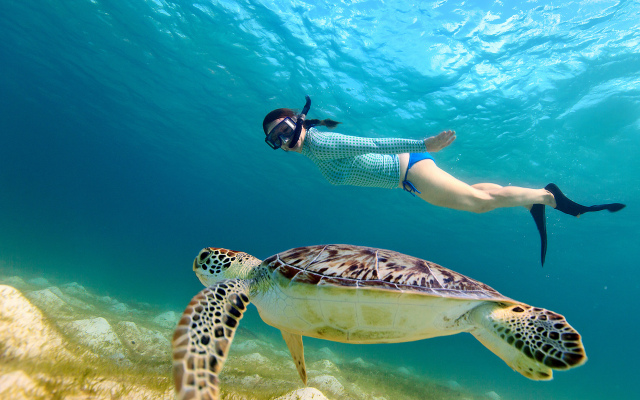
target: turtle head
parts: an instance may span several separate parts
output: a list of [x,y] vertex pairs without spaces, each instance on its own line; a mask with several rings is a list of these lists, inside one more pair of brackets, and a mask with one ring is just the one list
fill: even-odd
[[219,281],[226,279],[246,279],[255,268],[262,263],[260,260],[246,253],[219,248],[209,247],[202,249],[194,261],[193,269],[200,281],[207,287],[212,285]]

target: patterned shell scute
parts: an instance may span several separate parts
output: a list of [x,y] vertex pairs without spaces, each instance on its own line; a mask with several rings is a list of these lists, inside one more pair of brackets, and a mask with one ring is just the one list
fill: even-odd
[[352,245],[318,245],[291,249],[268,258],[262,263],[271,271],[277,271],[283,276],[293,282],[305,283],[313,285],[327,285],[345,287],[364,287],[444,297],[514,302],[489,286],[443,267],[437,264],[393,251]]

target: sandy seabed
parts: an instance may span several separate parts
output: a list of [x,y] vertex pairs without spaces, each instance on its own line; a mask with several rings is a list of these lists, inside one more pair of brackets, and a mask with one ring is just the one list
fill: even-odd
[[[0,275],[0,398],[5,400],[84,399],[174,399],[170,340],[182,310],[161,310],[149,304],[126,304],[108,296],[92,293],[76,282],[56,285],[44,278],[27,278]],[[276,343],[268,338],[239,327],[221,376],[221,400],[353,399],[358,400],[501,399],[494,391],[478,395],[465,390],[453,381],[437,383],[406,368],[399,368],[358,358],[346,359],[326,348],[305,350],[309,380],[307,388],[301,381],[284,342]]]

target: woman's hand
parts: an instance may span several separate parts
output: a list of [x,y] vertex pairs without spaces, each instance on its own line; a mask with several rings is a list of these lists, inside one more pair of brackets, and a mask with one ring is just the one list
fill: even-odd
[[449,130],[439,133],[441,134],[424,139],[425,146],[428,152],[437,152],[448,146],[456,139],[455,132],[456,131]]

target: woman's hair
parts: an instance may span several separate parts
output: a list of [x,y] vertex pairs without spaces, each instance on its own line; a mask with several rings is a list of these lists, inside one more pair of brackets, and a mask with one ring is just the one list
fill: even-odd
[[[288,117],[294,119],[298,114],[294,110],[287,108],[281,108],[272,111],[266,115],[263,121],[263,129],[266,135],[267,133],[267,126],[272,122],[280,118],[284,118]],[[303,126],[307,129],[313,126],[325,126],[331,129],[338,125],[340,122],[329,119],[320,120],[316,119],[305,119]]]

